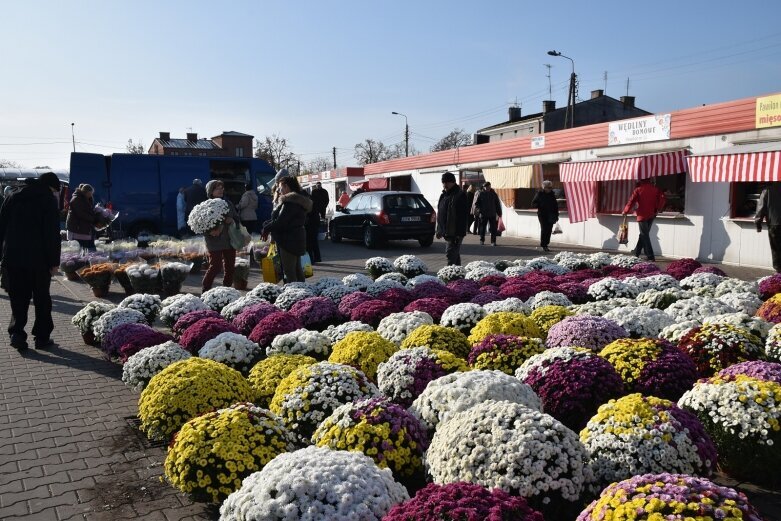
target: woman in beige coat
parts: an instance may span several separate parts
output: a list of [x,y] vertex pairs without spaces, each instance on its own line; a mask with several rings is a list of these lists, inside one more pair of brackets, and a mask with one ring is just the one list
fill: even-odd
[[242,196],[237,206],[241,224],[245,226],[249,233],[258,233],[257,218],[258,196],[252,184],[248,183],[245,187],[245,191]]

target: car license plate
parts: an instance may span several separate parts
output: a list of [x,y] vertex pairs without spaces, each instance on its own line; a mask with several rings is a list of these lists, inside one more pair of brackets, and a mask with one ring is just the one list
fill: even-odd
[[412,222],[419,221],[421,220],[420,216],[404,216],[406,217],[401,217],[401,221],[404,222]]

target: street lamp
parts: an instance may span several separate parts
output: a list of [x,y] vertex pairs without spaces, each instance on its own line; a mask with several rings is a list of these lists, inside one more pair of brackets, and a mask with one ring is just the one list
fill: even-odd
[[407,117],[406,115],[393,111],[392,114],[395,115],[400,115],[404,117],[405,119],[405,156],[408,157],[409,155],[409,129]]
[[551,56],[565,58],[571,61],[572,67],[572,71],[570,79],[570,83],[567,106],[567,110],[565,114],[565,119],[564,128],[570,128],[574,127],[574,117],[575,93],[576,77],[573,58],[563,55],[560,51],[552,50],[546,53]]

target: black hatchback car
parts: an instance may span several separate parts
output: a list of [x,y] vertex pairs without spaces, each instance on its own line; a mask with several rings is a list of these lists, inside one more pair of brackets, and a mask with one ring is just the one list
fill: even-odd
[[355,195],[344,208],[338,208],[329,224],[329,234],[333,242],[339,242],[343,239],[361,240],[367,248],[373,248],[385,240],[417,239],[422,247],[428,247],[433,243],[436,223],[436,212],[422,194],[409,192],[380,191],[376,192],[366,192]]

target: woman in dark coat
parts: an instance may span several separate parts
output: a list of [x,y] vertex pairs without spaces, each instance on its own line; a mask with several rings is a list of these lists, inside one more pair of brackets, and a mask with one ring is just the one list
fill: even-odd
[[263,228],[263,236],[271,235],[279,250],[285,282],[304,282],[305,278],[301,264],[301,257],[307,250],[305,225],[307,220],[307,213],[312,212],[313,204],[311,199],[304,194],[296,178],[292,177],[282,177],[277,180],[280,195],[277,201],[278,205],[274,209],[270,220],[265,222]]
[[[223,286],[230,287],[233,283],[233,277],[235,269],[236,250],[232,246],[230,242],[229,226],[240,218],[229,202],[229,212],[222,223],[204,234],[204,238],[208,256],[208,268],[202,281],[202,293],[212,288],[213,281],[222,268],[224,274]],[[212,180],[206,184],[206,191],[208,199],[224,197],[224,185],[222,181]]]
[[552,190],[552,181],[546,180],[542,182],[543,190],[537,192],[532,201],[532,207],[536,207],[541,229],[540,247],[546,252],[550,252],[549,245],[553,226],[559,219],[558,205],[555,194]]
[[88,184],[81,184],[74,192],[74,194],[70,201],[66,222],[67,236],[68,240],[76,240],[82,247],[92,251],[96,250],[94,236],[94,227],[100,218],[94,208],[93,196],[94,190],[92,186]]

